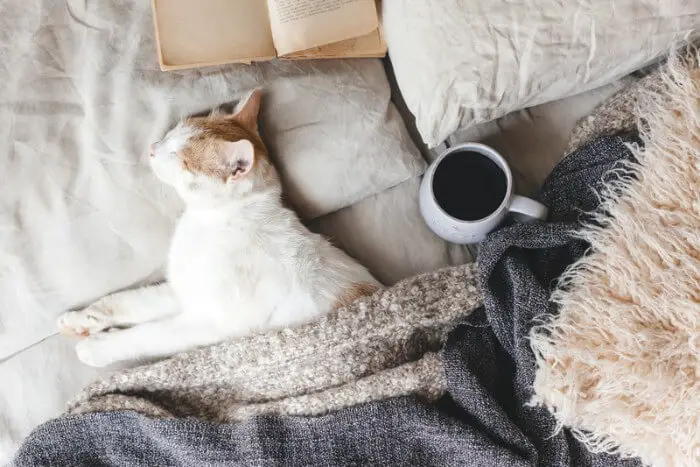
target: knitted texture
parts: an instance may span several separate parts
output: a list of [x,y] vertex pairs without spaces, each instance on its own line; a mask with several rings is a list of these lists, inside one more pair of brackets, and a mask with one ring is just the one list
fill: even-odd
[[69,413],[130,410],[152,417],[176,417],[195,416],[204,420],[220,422],[236,421],[260,414],[315,415],[366,402],[411,394],[432,401],[444,395],[446,384],[439,351],[454,323],[482,304],[482,296],[477,287],[474,263],[418,276],[362,299],[315,322],[296,328],[264,332],[187,352],[157,363],[117,372],[88,386],[70,405]]
[[635,106],[641,92],[650,87],[656,87],[660,84],[661,78],[657,72],[635,81],[595,108],[591,114],[581,119],[572,131],[566,151],[567,155],[590,141],[601,136],[607,136],[629,131],[636,130],[637,122],[634,112]]
[[[559,315],[531,332],[531,344],[539,363],[534,384],[537,401],[552,410],[561,426],[567,427],[592,450],[640,457],[645,463],[661,466],[700,465],[700,284],[700,72],[697,51],[685,56],[672,58],[667,65],[620,98],[614,99],[595,112],[612,124],[637,120],[644,149],[632,148],[638,163],[630,163],[620,170],[618,180],[607,185],[599,211],[578,236],[591,244],[591,253],[576,263],[563,276],[552,300],[560,307]],[[633,115],[623,115],[623,110],[635,110]]]

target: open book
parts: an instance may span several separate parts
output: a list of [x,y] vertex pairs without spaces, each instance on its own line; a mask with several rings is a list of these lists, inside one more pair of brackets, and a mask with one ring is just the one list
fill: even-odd
[[161,69],[168,70],[242,62],[263,61],[278,57],[291,59],[312,58],[342,58],[383,57],[386,52],[386,46],[380,33],[377,0],[153,0],[154,17]]

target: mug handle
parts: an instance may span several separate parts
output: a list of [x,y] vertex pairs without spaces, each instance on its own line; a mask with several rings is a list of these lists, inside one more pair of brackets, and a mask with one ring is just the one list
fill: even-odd
[[518,195],[514,195],[509,208],[509,212],[512,212],[520,214],[528,218],[527,221],[531,221],[537,219],[542,220],[546,219],[548,212],[548,208],[542,204],[529,198]]

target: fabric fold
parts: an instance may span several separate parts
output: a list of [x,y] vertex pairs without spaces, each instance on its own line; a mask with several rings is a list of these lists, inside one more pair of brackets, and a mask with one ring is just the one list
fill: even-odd
[[445,384],[439,352],[451,327],[481,304],[481,295],[477,287],[475,265],[471,264],[414,277],[332,313],[318,321],[295,328],[263,332],[180,354],[163,361],[117,372],[88,386],[70,405],[69,413],[79,413],[130,410],[152,417],[196,417],[207,421],[232,422],[263,414],[302,415],[317,415],[357,404],[406,395],[417,395],[431,402],[444,394]]

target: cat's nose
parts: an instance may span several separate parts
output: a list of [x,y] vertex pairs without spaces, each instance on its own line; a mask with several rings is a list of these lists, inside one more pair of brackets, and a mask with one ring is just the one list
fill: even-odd
[[154,157],[156,154],[155,149],[153,144],[152,143],[149,147],[149,152],[151,157]]

